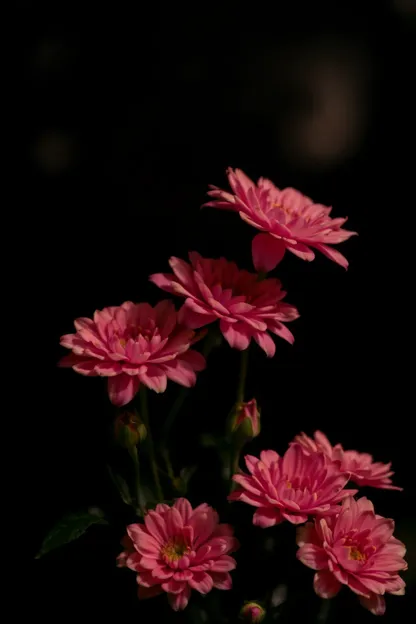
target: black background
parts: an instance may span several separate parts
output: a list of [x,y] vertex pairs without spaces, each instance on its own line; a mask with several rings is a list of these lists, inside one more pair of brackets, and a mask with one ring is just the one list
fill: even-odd
[[[269,176],[279,187],[294,186],[323,204],[334,205],[334,216],[349,216],[348,226],[360,234],[339,247],[351,263],[347,272],[320,255],[310,265],[288,254],[276,272],[302,317],[290,326],[296,338],[293,348],[280,340],[275,358],[269,361],[257,347],[252,347],[247,397],[255,396],[262,408],[262,436],[252,444],[251,453],[270,446],[282,453],[297,431],[323,429],[331,440],[394,463],[395,482],[405,487],[405,492],[370,492],[380,514],[396,518],[397,536],[407,542],[409,563],[416,558],[411,506],[414,501],[413,438],[411,433],[413,320],[410,234],[414,196],[414,102],[411,89],[415,57],[415,8],[412,2],[315,4],[279,2],[242,7],[241,3],[203,4],[192,9],[176,4],[137,7],[135,3],[118,3],[106,9],[99,3],[21,3],[24,19],[24,77],[27,89],[24,125],[27,129],[22,163],[28,182],[23,190],[30,210],[25,224],[33,246],[29,289],[39,322],[33,380],[39,418],[31,420],[31,552],[35,555],[46,532],[64,512],[94,505],[115,510],[113,528],[99,527],[75,544],[31,564],[32,609],[48,621],[80,615],[129,618],[171,616],[161,599],[138,606],[133,574],[113,567],[125,521],[105,472],[113,413],[102,381],[55,368],[62,351],[58,337],[71,331],[73,319],[126,300],[158,302],[160,291],[147,280],[149,274],[166,270],[169,255],[184,257],[192,249],[207,257],[226,256],[251,269],[250,243],[254,232],[233,214],[200,208],[209,183],[226,187],[225,167],[240,167],[252,177]],[[293,584],[305,583],[304,617],[313,619],[317,604],[313,596],[311,572],[292,559],[295,549],[288,551],[291,526],[269,530],[281,544],[272,557],[261,550],[265,535],[250,526],[251,509],[224,504],[215,457],[196,445],[200,432],[220,430],[234,397],[239,353],[224,349],[214,354],[183,414],[171,441],[176,467],[201,461],[189,496],[194,504],[207,500],[237,526],[242,543],[233,596],[222,595],[225,613],[235,614],[243,599],[259,598],[289,575]],[[335,60],[335,76],[351,74],[359,122],[354,126],[354,105],[349,136],[357,136],[346,149],[334,142],[324,159],[302,140],[302,124],[320,109],[309,63],[318,58],[320,67]],[[407,572],[408,596],[388,599],[386,622],[410,620],[414,573]],[[338,598],[337,621],[354,617],[366,622],[372,620],[352,596]],[[177,389],[171,386],[164,397],[151,396],[152,417],[156,432]],[[329,92],[334,74],[329,71]]]

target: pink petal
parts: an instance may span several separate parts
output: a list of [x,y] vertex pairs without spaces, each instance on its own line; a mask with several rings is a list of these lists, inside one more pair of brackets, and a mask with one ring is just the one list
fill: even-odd
[[308,567],[317,570],[328,569],[328,556],[323,548],[317,546],[309,543],[307,543],[300,547],[297,553],[297,558]]
[[174,611],[179,611],[185,609],[189,601],[191,590],[189,586],[186,586],[182,592],[178,594],[169,594],[168,599],[171,606]]
[[287,249],[300,258],[307,261],[312,261],[315,257],[314,252],[306,245],[298,241],[296,245],[287,244]]
[[97,376],[97,372],[95,371],[95,367],[97,363],[97,360],[80,360],[79,362],[73,365],[73,370],[83,375],[88,376]]
[[369,610],[372,614],[377,615],[384,615],[386,609],[385,600],[383,596],[374,593],[368,598],[360,596],[360,602],[362,606]]
[[204,572],[198,572],[193,574],[193,578],[188,581],[190,587],[196,590],[202,594],[206,594],[213,589],[213,579],[208,573]]
[[264,332],[257,332],[254,334],[254,338],[259,346],[263,349],[268,357],[273,357],[275,354],[276,346],[273,340],[268,333]]
[[183,325],[188,328],[192,329],[196,329],[200,328],[217,320],[217,316],[210,314],[203,313],[205,314],[198,313],[190,309],[186,302],[181,308],[178,314],[178,321]]
[[201,545],[211,536],[218,521],[218,516],[210,507],[206,511],[196,512],[193,513],[189,521],[189,526],[193,527],[195,538],[194,547],[196,548]]
[[346,258],[339,252],[331,247],[328,246],[321,243],[318,243],[313,245],[316,249],[332,260],[346,269],[348,268],[349,264]]
[[183,528],[183,520],[181,515],[179,511],[176,507],[172,507],[164,516],[164,522],[165,520],[167,534],[175,536],[181,533]]
[[211,566],[211,570],[215,572],[228,572],[236,568],[236,560],[228,555],[221,555],[218,559],[214,560],[213,564]]
[[147,530],[154,539],[161,544],[162,544],[168,540],[169,536],[165,520],[161,515],[156,512],[151,510],[145,515],[144,519]]
[[283,241],[275,238],[269,234],[265,233],[260,233],[255,236],[252,242],[252,249],[253,263],[257,271],[267,272],[271,271],[280,263],[283,258],[286,248]]
[[[264,463],[266,467],[270,468],[273,463],[279,462],[280,458],[280,457],[277,452],[276,452],[272,450],[263,450],[260,454],[260,458],[263,463]],[[245,456],[247,457],[245,458],[249,457],[251,456]]]
[[210,572],[211,577],[212,577],[215,588],[223,590],[228,590],[232,588],[232,580],[230,574],[226,573]]
[[138,592],[138,596],[139,600],[151,598],[161,594],[162,592],[161,588],[158,584],[152,587],[144,587],[139,585]]
[[158,366],[154,365],[148,366],[146,371],[140,372],[138,377],[144,385],[158,393],[164,392],[166,390],[167,382],[167,378],[166,374],[162,368]]
[[117,376],[108,378],[108,390],[110,401],[117,406],[123,406],[130,402],[138,391],[140,383],[138,377],[134,377],[122,374]]
[[114,361],[115,362],[107,362],[99,362],[95,364],[95,370],[98,375],[103,376],[115,376],[121,373],[122,369],[119,363]]
[[242,323],[230,323],[223,319],[220,322],[220,329],[224,337],[232,348],[235,348],[239,350],[245,350],[249,345],[251,337],[248,332],[247,326]]
[[192,513],[192,507],[188,500],[185,498],[179,498],[175,501],[174,506],[179,512],[182,518],[184,527],[187,524]]
[[291,513],[293,514],[286,512],[282,511],[281,514],[283,519],[287,520],[293,524],[296,525],[305,523],[308,519],[308,515],[303,514]]
[[315,574],[313,583],[314,589],[317,595],[325,599],[334,597],[339,591],[341,587],[341,585],[337,579],[333,575],[330,571],[326,570],[321,570]]
[[253,516],[253,525],[258,526],[262,528],[267,528],[275,525],[281,522],[282,518],[279,510],[271,507],[261,507],[256,510]]
[[272,322],[274,323],[270,323],[268,329],[272,332],[277,335],[291,344],[294,344],[295,339],[292,333],[283,323],[276,321]]
[[186,582],[184,582],[176,581],[172,578],[167,581],[161,584],[162,589],[166,592],[168,593],[177,594],[181,593],[186,587]]
[[169,567],[166,565],[161,565],[159,564],[151,570],[152,574],[152,576],[160,581],[164,581],[172,577],[172,576],[177,580],[184,580],[182,579],[177,579],[174,574],[174,570],[173,570]]

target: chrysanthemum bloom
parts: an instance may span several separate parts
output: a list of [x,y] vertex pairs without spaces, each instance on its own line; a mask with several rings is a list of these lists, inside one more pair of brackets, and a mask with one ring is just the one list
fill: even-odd
[[206,594],[214,588],[231,590],[232,582],[229,572],[236,567],[236,561],[228,554],[238,549],[238,542],[233,536],[233,528],[227,524],[219,524],[218,514],[205,502],[193,510],[188,500],[180,497],[171,508],[165,504],[159,504],[154,511],[150,511],[145,515],[144,524],[133,524],[128,527],[123,543],[126,549],[118,558],[118,565],[128,567],[136,572],[139,586],[139,598],[151,597],[163,592],[167,592],[169,601],[175,611],[184,609],[188,603],[192,588],[202,594]]
[[253,517],[253,524],[264,528],[272,526],[286,520],[294,524],[305,523],[310,515],[324,515],[337,513],[339,502],[350,495],[354,495],[358,490],[344,490],[349,476],[340,473],[331,463],[326,462],[322,454],[305,455],[299,445],[292,445],[281,458],[274,450],[261,451],[260,459],[250,455],[244,456],[250,475],[236,474],[232,477],[239,487],[229,495],[229,500],[245,502],[258,508]]
[[387,464],[373,461],[373,457],[367,453],[363,453],[353,450],[344,450],[341,444],[337,444],[333,447],[327,437],[321,431],[315,431],[313,439],[302,432],[300,435],[296,436],[293,443],[301,445],[305,453],[322,453],[332,461],[337,462],[341,471],[349,474],[352,481],[358,485],[363,486],[370,486],[381,489],[402,490],[402,488],[392,485],[391,476],[395,473],[390,470],[391,466],[391,462]]
[[234,170],[229,167],[227,174],[232,193],[225,191],[213,186],[208,193],[214,200],[204,205],[236,211],[244,221],[261,231],[253,240],[252,249],[254,265],[258,271],[271,271],[282,259],[286,249],[303,259],[310,261],[315,258],[312,248],[316,249],[344,268],[348,268],[348,262],[344,256],[330,246],[345,241],[356,233],[341,228],[347,218],[330,218],[331,208],[320,204],[314,204],[312,200],[293,188],[279,189],[268,179],[260,178],[256,184],[239,169]]
[[153,308],[147,303],[135,304],[127,301],[118,307],[108,307],[94,313],[94,319],[80,318],[75,321],[76,333],[62,336],[60,344],[73,352],[60,361],[60,366],[73,368],[76,372],[89,376],[108,376],[108,391],[111,402],[119,406],[127,404],[137,392],[141,383],[157,392],[164,392],[168,378],[186,387],[192,386],[196,380],[195,373],[205,368],[205,360],[201,354],[189,349],[196,333],[177,324],[177,314],[172,302],[166,300],[160,302]]
[[298,542],[299,548],[297,556],[305,565],[317,571],[314,578],[314,588],[317,594],[323,598],[330,598],[336,595],[344,583],[359,596],[361,603],[374,614],[381,615],[385,610],[384,593],[404,595],[405,584],[398,572],[408,568],[404,559],[405,547],[400,541],[393,537],[394,521],[375,515],[372,503],[364,497],[356,501],[352,498],[345,499],[338,516],[321,518],[298,529]]
[[191,265],[173,256],[169,262],[174,274],[155,274],[150,276],[150,280],[165,291],[187,298],[179,313],[179,320],[190,328],[198,328],[219,320],[221,331],[230,346],[240,350],[246,349],[253,338],[270,358],[275,354],[275,345],[268,330],[293,344],[294,338],[292,334],[283,323],[295,320],[299,315],[296,308],[282,301],[286,294],[281,288],[280,281],[273,279],[259,281],[256,275],[243,270],[239,270],[236,264],[223,259],[203,259],[196,251],[189,254]]

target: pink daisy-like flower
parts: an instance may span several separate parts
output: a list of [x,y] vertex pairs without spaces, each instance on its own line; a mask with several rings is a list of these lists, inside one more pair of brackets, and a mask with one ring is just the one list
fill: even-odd
[[128,527],[123,543],[126,549],[118,558],[118,565],[122,567],[126,566],[136,572],[139,586],[139,598],[151,597],[166,591],[170,604],[175,611],[182,610],[187,606],[192,588],[204,595],[216,588],[226,590],[232,588],[232,581],[229,572],[236,567],[236,561],[228,554],[238,549],[238,542],[233,536],[233,528],[227,524],[219,524],[218,514],[207,504],[203,503],[193,510],[188,500],[180,497],[171,508],[165,504],[159,504],[154,511],[150,511],[145,515],[144,524],[133,524]]
[[299,445],[292,445],[281,458],[274,450],[261,451],[260,459],[250,455],[245,455],[245,462],[251,475],[235,474],[232,479],[240,486],[228,496],[230,501],[242,501],[258,508],[253,517],[253,524],[265,528],[272,526],[286,520],[294,524],[305,523],[310,515],[325,515],[337,513],[339,502],[350,495],[354,495],[358,490],[343,490],[348,481],[348,476],[342,474],[330,463],[326,462],[323,454],[305,455]]
[[363,453],[353,450],[344,450],[341,444],[337,444],[333,447],[327,437],[321,431],[315,431],[313,439],[302,433],[294,438],[293,444],[300,444],[306,454],[322,453],[330,460],[338,463],[340,471],[349,474],[352,481],[358,485],[363,486],[369,486],[381,489],[400,490],[404,488],[392,485],[391,476],[395,473],[390,470],[391,466],[391,462],[387,464],[380,462],[374,462],[372,456],[367,453]]
[[258,280],[257,275],[238,269],[237,265],[224,259],[203,259],[196,251],[189,254],[191,264],[172,256],[169,262],[174,274],[161,273],[150,276],[150,280],[165,291],[187,298],[179,313],[179,318],[182,323],[191,328],[198,328],[218,320],[220,321],[220,330],[231,347],[241,350],[246,349],[253,338],[270,358],[275,354],[275,344],[268,332],[269,331],[293,344],[294,338],[292,334],[283,323],[295,320],[299,315],[296,308],[282,301],[286,294],[281,288],[280,282],[275,279]]
[[74,322],[77,333],[62,336],[60,344],[73,351],[60,361],[60,366],[71,367],[77,372],[87,376],[108,376],[108,390],[110,399],[113,404],[121,406],[130,402],[138,390],[141,383],[157,392],[164,392],[168,378],[186,387],[192,386],[196,380],[196,372],[205,368],[205,360],[201,354],[189,349],[195,337],[195,332],[178,325],[176,312],[172,302],[166,300],[160,302],[153,308],[147,303],[135,304],[127,301],[118,307],[108,307],[94,313],[94,319],[80,318]]
[[234,170],[229,167],[227,174],[232,193],[224,191],[212,185],[208,194],[214,199],[204,205],[238,212],[243,220],[262,232],[253,239],[252,250],[254,265],[258,271],[271,271],[282,259],[286,249],[303,259],[310,261],[315,258],[312,248],[316,249],[346,269],[349,263],[344,256],[330,246],[345,241],[356,233],[341,228],[347,218],[330,218],[331,208],[320,204],[314,204],[312,200],[293,188],[279,189],[268,179],[260,178],[256,184],[239,169]]
[[393,537],[394,521],[375,515],[372,503],[364,497],[357,501],[352,498],[346,499],[340,509],[339,516],[316,518],[314,523],[309,523],[299,529],[297,542],[300,547],[296,556],[306,565],[317,571],[314,578],[314,589],[321,598],[330,598],[336,595],[343,584],[359,595],[361,604],[374,614],[381,615],[385,612],[384,593],[404,595],[405,584],[398,572],[408,568],[404,559],[405,547],[400,541]]

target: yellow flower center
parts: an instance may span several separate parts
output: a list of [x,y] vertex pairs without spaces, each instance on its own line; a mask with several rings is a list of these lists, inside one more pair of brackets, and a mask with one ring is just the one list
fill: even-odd
[[353,546],[349,548],[349,554],[348,556],[350,560],[361,561],[365,561],[366,559],[366,555],[361,552],[357,547]]
[[161,553],[167,560],[172,561],[177,561],[190,552],[190,548],[189,547],[181,536],[177,536],[179,537],[172,538],[161,548]]

